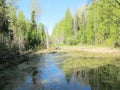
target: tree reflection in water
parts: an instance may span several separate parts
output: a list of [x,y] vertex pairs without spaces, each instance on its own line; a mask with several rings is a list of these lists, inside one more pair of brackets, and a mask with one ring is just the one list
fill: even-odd
[[88,74],[89,76],[89,82],[92,88],[92,90],[120,90],[120,67],[118,67],[114,65],[108,64],[109,65],[102,66],[97,69],[91,69]]
[[74,80],[78,80],[76,81],[80,83],[80,85],[85,86],[89,86],[90,84],[91,90],[120,90],[120,67],[114,66],[116,65],[108,64],[107,65],[101,66],[97,68],[87,69],[81,69],[81,68],[71,71],[71,74],[69,71],[68,75],[66,72],[66,77],[69,83],[71,82],[71,77],[72,79],[74,75]]

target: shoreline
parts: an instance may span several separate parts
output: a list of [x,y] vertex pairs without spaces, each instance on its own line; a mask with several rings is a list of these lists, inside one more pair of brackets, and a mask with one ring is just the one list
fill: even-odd
[[[29,61],[30,58],[33,58],[42,54],[47,53],[54,53],[65,52],[69,53],[66,55],[71,56],[73,55],[73,57],[76,57],[74,58],[82,56],[81,54],[85,54],[83,56],[88,57],[107,57],[114,58],[112,57],[119,58],[120,58],[120,49],[105,47],[96,47],[92,46],[94,47],[88,46],[69,46],[65,45],[67,46],[59,46],[59,49],[52,48],[54,47],[47,49],[49,50],[45,49],[35,51],[31,51],[21,52],[19,56],[16,56],[11,59],[11,58],[4,59],[3,57],[3,59],[1,58],[2,61],[1,60],[0,66],[0,70],[6,68],[11,67],[15,65],[18,65],[25,62]],[[3,60],[5,62],[2,62]],[[15,61],[12,61],[13,60]]]
[[61,51],[65,50],[66,52],[66,50],[73,51],[81,51],[95,53],[119,53],[120,55],[120,49],[116,48],[104,47],[98,47],[94,46],[96,47],[92,46],[61,46],[59,47],[63,50]]
[[67,46],[60,46],[56,47],[60,49],[57,49],[53,47],[52,47],[47,50],[48,49],[38,50],[36,51],[31,54],[31,56],[35,56],[46,53],[56,53],[63,52],[73,55],[77,57],[80,55],[81,55],[81,53],[85,54],[85,57],[90,57],[88,56],[93,57],[103,57],[116,58],[120,58],[120,49],[116,48],[104,47],[88,46],[90,45],[86,46],[81,45],[83,46],[80,45],[78,46],[79,45],[75,46],[76,45],[72,46],[68,45],[70,46],[65,45]]

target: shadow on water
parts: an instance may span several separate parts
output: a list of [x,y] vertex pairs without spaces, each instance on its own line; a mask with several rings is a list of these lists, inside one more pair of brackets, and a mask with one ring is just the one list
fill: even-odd
[[57,55],[59,56],[64,54],[60,53],[55,53],[57,54],[51,53],[48,54],[43,54],[35,59],[17,66],[17,67],[10,68],[2,71],[0,71],[0,90],[120,90],[120,85],[119,87],[120,81],[120,68],[116,66],[108,64],[100,67],[96,69],[92,68],[94,69],[87,70],[86,68],[80,69],[79,68],[75,69],[70,69],[69,73],[64,73],[61,68],[61,66],[60,64],[56,64],[61,60],[60,58],[58,59],[54,57]]

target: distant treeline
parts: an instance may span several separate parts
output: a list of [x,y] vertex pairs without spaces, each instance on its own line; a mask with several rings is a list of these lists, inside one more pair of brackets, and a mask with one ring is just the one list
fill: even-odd
[[68,44],[72,45],[77,44],[87,44],[102,45],[118,47],[120,47],[120,1],[118,0],[91,0],[91,3],[87,5],[85,5],[74,12],[72,12],[72,15],[68,8],[63,19],[57,23],[56,24],[53,31],[52,35],[52,39],[53,39],[55,44]]

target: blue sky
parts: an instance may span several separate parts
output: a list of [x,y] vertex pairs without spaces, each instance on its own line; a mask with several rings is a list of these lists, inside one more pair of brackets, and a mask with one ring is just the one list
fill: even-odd
[[[66,9],[69,8],[71,12],[75,12],[73,11],[85,4],[88,0],[38,0],[38,4],[41,10],[40,16],[37,22],[41,22],[47,26],[48,28],[49,34],[53,33],[52,32],[53,27],[54,28],[55,23],[62,19],[64,16]],[[26,16],[27,19],[30,19],[31,12],[30,8],[31,10],[30,5],[31,7],[31,0],[19,0],[18,4],[18,8],[23,11],[25,16]]]

